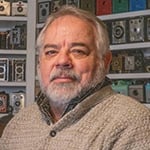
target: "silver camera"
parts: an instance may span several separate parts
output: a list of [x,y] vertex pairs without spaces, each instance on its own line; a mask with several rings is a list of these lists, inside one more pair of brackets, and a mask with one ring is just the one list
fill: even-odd
[[8,2],[4,0],[0,0],[0,15],[3,15],[10,16],[10,2]]
[[12,5],[12,16],[27,16],[27,3],[20,1],[16,2],[13,2]]
[[112,22],[112,43],[114,44],[121,43],[125,43],[126,41],[126,20],[122,20],[124,21],[116,21]]
[[130,19],[129,22],[129,33],[130,39],[129,37],[130,41],[131,42],[135,42],[144,41],[144,17],[140,17],[138,18]]
[[25,103],[24,105],[25,102],[25,93],[23,92],[13,92],[15,93],[10,93],[10,104],[13,108],[13,113],[18,113],[20,109],[24,108]]

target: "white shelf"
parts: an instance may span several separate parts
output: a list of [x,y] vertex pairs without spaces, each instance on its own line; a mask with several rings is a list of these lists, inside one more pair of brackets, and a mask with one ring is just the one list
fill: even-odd
[[25,16],[0,16],[0,21],[9,21],[7,22],[14,21],[27,21],[27,17]]
[[10,55],[8,54],[15,55],[15,54],[18,55],[26,55],[27,53],[27,51],[25,50],[6,50],[8,49],[2,50],[1,48],[0,53],[1,54],[6,54]]
[[141,16],[150,15],[150,9],[146,9],[148,10],[134,11],[130,12],[118,13],[106,15],[99,16],[97,17],[103,20],[117,19],[128,18]]
[[142,42],[138,43],[130,43],[122,44],[110,45],[110,49],[113,50],[119,50],[129,49],[133,49],[137,48],[135,49],[140,48],[150,48],[150,42]]
[[16,87],[22,87],[26,86],[26,82],[10,82],[4,81],[0,81],[0,87],[3,86],[7,87],[11,87],[15,86]]
[[150,79],[150,73],[119,73],[115,74],[108,74],[107,76],[112,79]]

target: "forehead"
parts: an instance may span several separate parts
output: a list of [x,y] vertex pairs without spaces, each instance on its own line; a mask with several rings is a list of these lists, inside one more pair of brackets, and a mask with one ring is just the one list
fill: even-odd
[[95,32],[95,28],[94,27],[91,23],[86,20],[84,20],[75,16],[69,15],[65,15],[67,16],[63,16],[56,19],[47,27],[45,34],[45,36],[46,40],[48,35],[50,37],[48,38],[55,36],[55,37],[57,36],[61,36],[65,37],[66,36],[71,36],[72,34],[72,38],[75,36],[83,37],[88,36],[88,38],[93,37]]

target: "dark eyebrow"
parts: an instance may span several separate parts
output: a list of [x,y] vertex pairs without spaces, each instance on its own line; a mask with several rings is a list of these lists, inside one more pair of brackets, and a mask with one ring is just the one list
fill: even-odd
[[58,48],[58,46],[54,44],[46,44],[45,46],[44,44],[44,49],[49,48]]

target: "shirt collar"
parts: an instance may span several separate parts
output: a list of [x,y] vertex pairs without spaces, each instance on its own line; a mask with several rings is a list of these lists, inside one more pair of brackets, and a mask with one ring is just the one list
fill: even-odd
[[[90,89],[84,94],[80,97],[76,96],[78,97],[72,99],[69,103],[63,115],[64,115],[76,107],[76,105],[80,103],[82,101],[87,97],[94,93],[105,86],[110,85],[111,83],[110,79],[106,77],[102,82],[97,84],[97,86]],[[41,112],[44,120],[46,121],[49,126],[51,122],[54,123],[53,118],[50,112],[50,108],[51,110],[50,106],[49,101],[45,94],[44,94],[41,92],[40,91],[36,97],[36,99],[37,105],[38,105]]]

